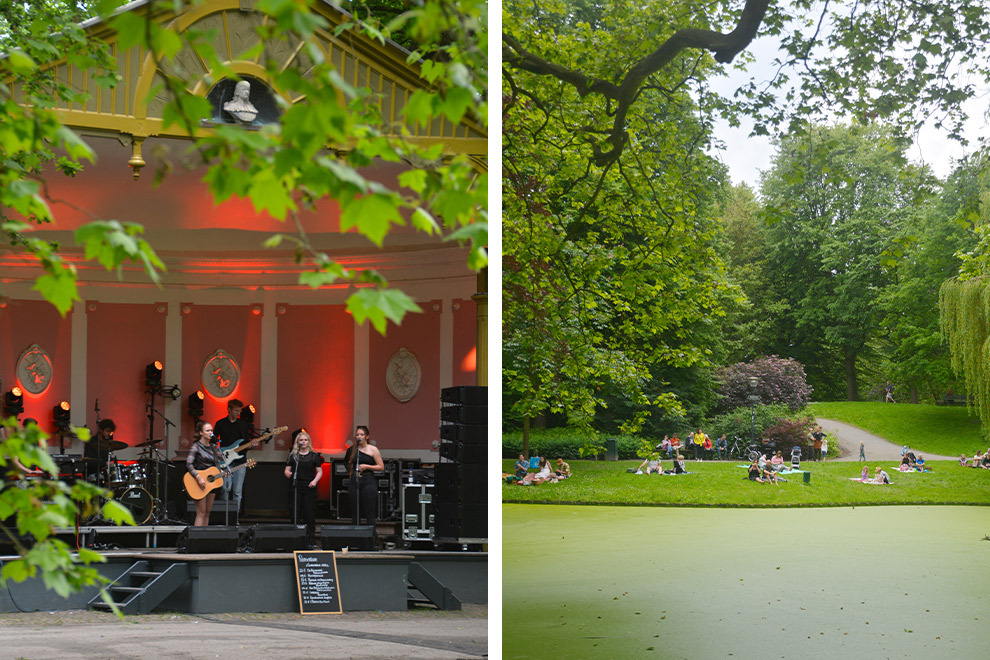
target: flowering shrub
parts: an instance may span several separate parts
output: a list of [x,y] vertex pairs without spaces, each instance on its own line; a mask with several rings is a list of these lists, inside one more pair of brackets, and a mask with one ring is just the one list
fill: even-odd
[[803,409],[808,403],[813,388],[807,384],[806,376],[803,365],[792,358],[781,358],[775,355],[744,363],[739,363],[725,367],[717,372],[717,377],[720,381],[719,392],[722,398],[719,405],[722,410],[729,410],[749,405],[749,378],[754,375],[759,379],[755,393],[759,395],[761,404],[782,403],[793,411]]

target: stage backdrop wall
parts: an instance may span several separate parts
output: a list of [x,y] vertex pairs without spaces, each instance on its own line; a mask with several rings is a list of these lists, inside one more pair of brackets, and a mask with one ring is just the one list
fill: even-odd
[[[441,311],[432,309],[437,301],[419,304],[424,311],[420,314],[408,314],[400,327],[390,323],[385,337],[375,332],[371,332],[369,370],[370,387],[369,398],[369,423],[371,434],[380,450],[429,448],[433,439],[439,438],[439,364],[437,359],[440,349]],[[421,379],[418,391],[409,401],[400,402],[389,392],[386,381],[386,371],[390,358],[403,346],[415,355],[421,369]],[[415,434],[414,429],[426,434],[425,438]]]
[[[354,321],[343,305],[318,306],[286,305],[285,313],[278,316],[278,361],[277,394],[278,426],[289,426],[289,431],[273,441],[280,457],[286,457],[291,447],[291,432],[304,426],[313,438],[313,447],[329,461],[331,455],[345,452],[345,442],[352,432],[354,397]],[[326,465],[319,487],[319,496],[324,499],[330,496],[330,466]]]
[[[118,428],[115,438],[132,446],[148,439],[149,429],[146,407],[145,367],[156,360],[164,360],[168,305],[164,303],[131,304],[91,302],[86,302],[87,326],[86,421],[90,429],[95,431],[96,416],[94,405],[99,398],[100,418],[113,418]],[[138,452],[125,450],[119,453],[121,458],[131,458]],[[163,423],[160,418],[155,421],[158,437],[162,436]]]
[[[46,302],[19,300],[6,300],[0,310],[0,376],[3,380],[1,396],[19,383],[15,377],[16,364],[21,354],[33,344],[37,344],[46,351],[52,361],[52,379],[47,389],[38,395],[24,391],[24,413],[20,416],[22,420],[27,417],[36,419],[42,429],[50,434],[54,429],[52,408],[63,400],[70,401],[71,381],[71,336],[72,312],[62,318],[52,305]],[[54,446],[58,444],[54,438],[49,443]]]
[[260,414],[260,375],[262,315],[254,313],[250,305],[198,305],[182,303],[182,399],[183,415],[180,448],[188,449],[194,433],[194,419],[187,414],[187,396],[199,389],[203,389],[202,370],[207,359],[219,349],[226,351],[237,363],[240,369],[238,386],[225,398],[215,398],[207,392],[204,404],[203,419],[212,423],[227,415],[227,402],[234,398],[241,400],[245,405],[254,404],[257,410],[256,417]]

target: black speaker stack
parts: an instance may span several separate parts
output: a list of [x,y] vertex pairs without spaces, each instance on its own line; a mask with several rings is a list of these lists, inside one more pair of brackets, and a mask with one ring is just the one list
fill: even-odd
[[434,493],[436,506],[434,541],[442,543],[481,543],[487,541],[487,489],[486,485],[488,394],[486,386],[458,386],[441,389],[440,461],[436,466]]

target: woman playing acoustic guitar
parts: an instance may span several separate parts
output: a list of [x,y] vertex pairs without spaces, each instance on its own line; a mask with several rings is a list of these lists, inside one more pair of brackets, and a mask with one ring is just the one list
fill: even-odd
[[[186,460],[187,470],[201,488],[206,488],[206,480],[197,472],[212,467],[216,467],[220,462],[216,449],[210,444],[213,437],[213,425],[200,419],[196,425],[196,440],[191,447]],[[205,526],[209,524],[209,518],[215,497],[215,490],[211,490],[204,496],[195,502],[196,514],[194,526]]]

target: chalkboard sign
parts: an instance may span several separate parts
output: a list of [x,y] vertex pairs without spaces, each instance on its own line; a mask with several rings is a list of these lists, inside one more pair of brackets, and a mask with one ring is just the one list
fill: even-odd
[[342,608],[338,586],[335,551],[294,551],[294,557],[298,594],[301,614],[342,613]]

